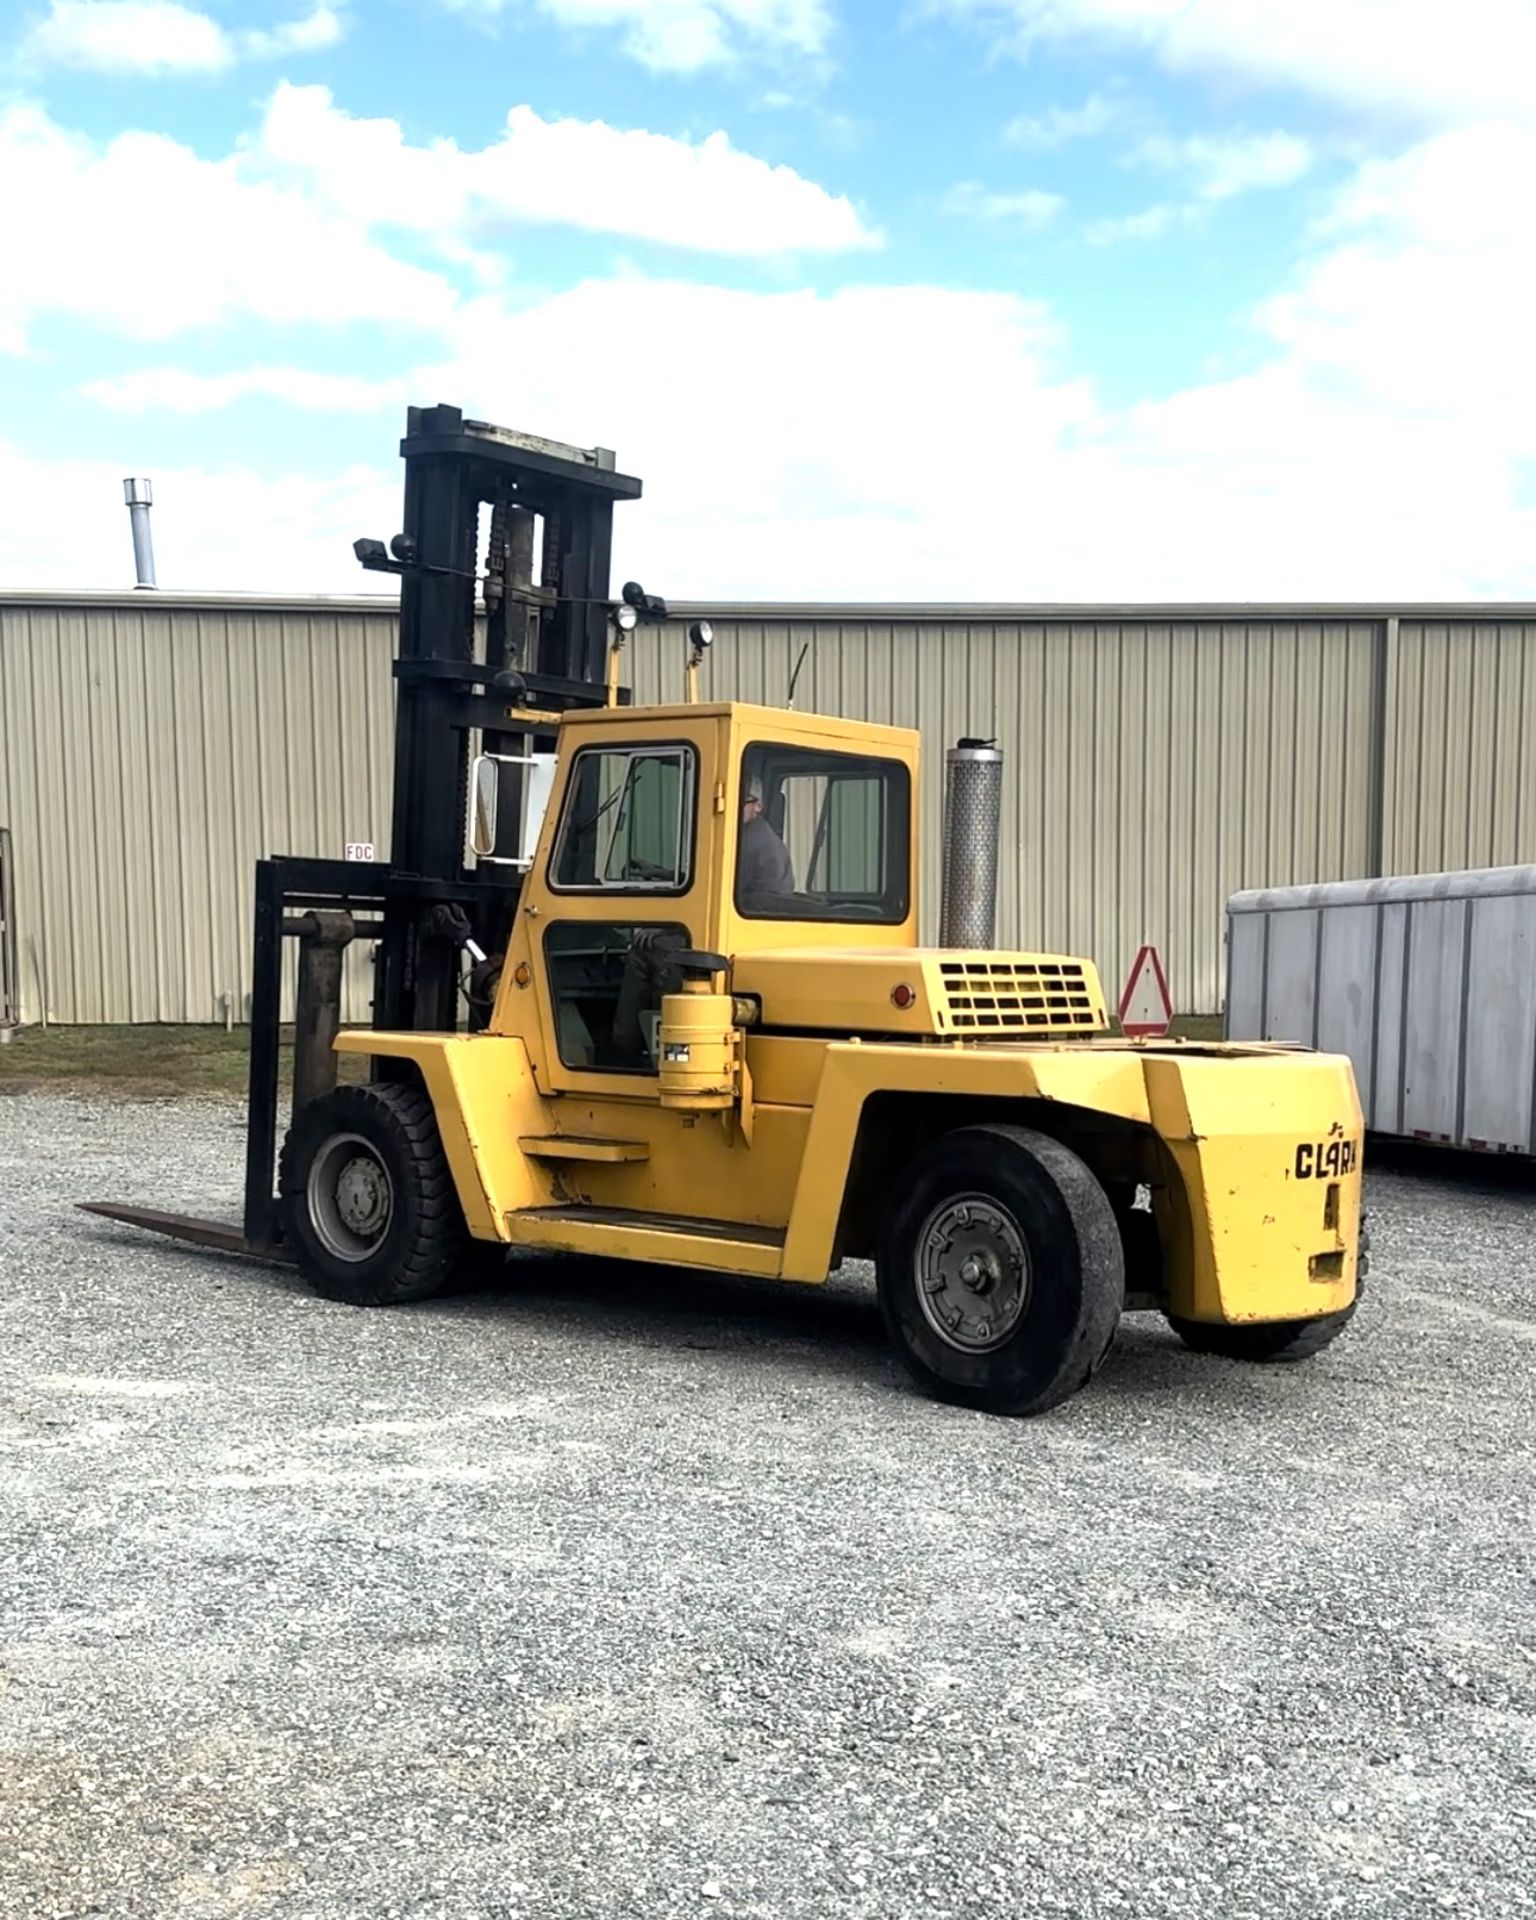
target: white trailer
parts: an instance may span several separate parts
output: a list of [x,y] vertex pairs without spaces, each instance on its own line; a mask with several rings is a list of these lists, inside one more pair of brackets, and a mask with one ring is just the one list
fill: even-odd
[[1536,866],[1517,866],[1240,892],[1228,901],[1228,1037],[1287,1041],[1350,1055],[1368,1128],[1374,1132],[1500,1153],[1536,1154]]

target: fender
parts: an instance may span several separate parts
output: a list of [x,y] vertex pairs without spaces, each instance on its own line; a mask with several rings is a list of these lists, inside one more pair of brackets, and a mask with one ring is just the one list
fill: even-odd
[[337,1036],[335,1051],[411,1061],[416,1065],[433,1106],[448,1163],[470,1233],[477,1240],[508,1241],[507,1215],[511,1211],[552,1204],[556,1197],[553,1176],[519,1149],[518,1138],[549,1131],[549,1104],[537,1091],[523,1040],[489,1033],[462,1035],[355,1030]]

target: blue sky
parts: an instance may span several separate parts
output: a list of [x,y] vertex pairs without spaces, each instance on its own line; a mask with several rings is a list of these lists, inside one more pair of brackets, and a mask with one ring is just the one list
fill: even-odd
[[349,588],[351,534],[392,529],[403,405],[440,399],[557,437],[611,443],[648,484],[620,546],[679,596],[998,599],[1518,595],[1536,591],[1536,389],[1524,337],[1536,255],[1522,184],[1536,173],[1536,0],[1464,0],[1456,15],[1420,0],[938,0],[886,8],[850,0],[286,0],[41,0],[0,12],[0,485],[12,504],[0,537],[0,585],[110,584],[128,551],[117,480],[131,469],[155,478],[162,578],[191,586]]

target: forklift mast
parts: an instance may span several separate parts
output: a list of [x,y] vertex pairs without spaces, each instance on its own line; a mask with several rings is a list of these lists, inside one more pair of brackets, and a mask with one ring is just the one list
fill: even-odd
[[505,757],[500,815],[517,819],[522,799],[517,758],[554,747],[552,716],[570,708],[605,704],[609,629],[612,513],[615,502],[640,497],[640,480],[617,473],[611,451],[583,450],[464,418],[456,407],[407,410],[403,529],[389,542],[360,539],[354,549],[364,568],[400,577],[391,857],[384,864],[282,856],[262,860],[256,869],[244,1235],[246,1251],[272,1250],[280,1242],[274,1193],[283,940],[298,941],[293,1110],[334,1085],[345,949],[355,937],[376,941],[372,1026],[377,1030],[453,1031],[460,1023],[464,956],[498,948],[514,913],[522,875],[507,861],[470,865],[466,859],[471,735],[479,733],[484,752]]

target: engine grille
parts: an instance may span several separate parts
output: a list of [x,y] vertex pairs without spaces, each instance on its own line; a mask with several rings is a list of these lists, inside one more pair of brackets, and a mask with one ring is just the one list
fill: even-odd
[[1070,959],[1005,958],[994,955],[965,959],[945,959],[938,964],[942,992],[936,1011],[938,1031],[960,1035],[1021,1036],[1093,1034],[1105,1031],[1107,1019],[1094,972],[1082,962]]

